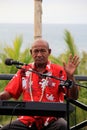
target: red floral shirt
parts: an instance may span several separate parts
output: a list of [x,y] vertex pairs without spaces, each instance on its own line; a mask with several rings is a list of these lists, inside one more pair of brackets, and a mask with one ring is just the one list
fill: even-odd
[[[23,97],[23,101],[31,101],[48,102],[63,102],[64,100],[64,93],[66,90],[66,88],[63,88],[59,87],[60,81],[50,77],[43,77],[37,74],[30,71],[28,70],[35,70],[34,63],[32,63],[26,66],[23,66],[23,69],[19,70],[15,75],[10,81],[5,88],[5,90],[9,92],[12,96],[13,98],[18,99],[22,93]],[[45,125],[49,124],[49,122],[55,117],[51,117],[35,116],[19,116],[18,119],[22,122],[28,126],[31,126],[33,122],[35,122],[38,128],[38,130],[42,128]],[[60,65],[53,64],[49,62],[48,61],[45,72],[49,74],[50,75],[60,78],[64,80],[66,80],[66,74],[63,68],[64,67],[58,66]]]

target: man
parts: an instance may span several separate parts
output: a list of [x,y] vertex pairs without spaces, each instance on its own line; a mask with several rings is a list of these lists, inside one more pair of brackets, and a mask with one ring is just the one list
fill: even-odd
[[[30,63],[29,65],[25,66],[24,65],[22,70],[21,68],[17,73],[6,86],[4,92],[0,93],[0,99],[3,100],[5,99],[6,100],[11,98],[18,99],[22,93],[23,97],[23,101],[27,101],[50,102],[63,102],[64,100],[64,94],[68,93],[66,87],[60,87],[60,81],[49,77],[44,77],[41,75],[39,75],[28,70],[32,70],[41,74],[43,74],[47,73],[54,76],[62,79],[63,80],[69,79],[75,82],[74,76],[73,76],[76,69],[79,63],[79,57],[77,56],[72,57],[72,54],[69,58],[68,64],[64,63],[64,67],[51,63],[48,59],[48,58],[51,53],[51,48],[50,50],[49,45],[46,40],[41,39],[37,39],[39,40],[34,41],[30,50],[32,56],[34,60],[34,63]],[[17,120],[12,122],[9,126],[9,124],[1,128],[1,130],[67,130],[67,122],[62,118],[51,117],[39,116],[19,116]],[[68,96],[71,98],[76,99],[78,98],[78,93],[79,87],[77,86],[72,86],[69,90]]]

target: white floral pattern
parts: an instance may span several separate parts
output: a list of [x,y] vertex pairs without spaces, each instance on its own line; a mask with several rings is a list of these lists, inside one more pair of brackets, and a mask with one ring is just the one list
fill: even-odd
[[54,99],[54,98],[53,94],[48,95],[50,94],[46,94],[46,98],[50,101],[53,101]]

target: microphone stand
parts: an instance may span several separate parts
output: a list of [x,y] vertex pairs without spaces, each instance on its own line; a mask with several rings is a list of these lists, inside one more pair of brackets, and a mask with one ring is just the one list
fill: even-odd
[[48,73],[49,74],[43,74],[34,70],[30,69],[30,70],[25,69],[17,65],[16,68],[20,69],[24,69],[24,70],[32,72],[37,74],[43,77],[48,77],[53,78],[57,80],[64,81],[60,83],[60,87],[66,86],[65,87],[67,88],[66,99],[66,108],[67,122],[67,130],[70,130],[69,117],[69,108],[70,104],[68,103],[70,103],[69,99],[71,99],[67,96],[69,96],[69,89],[73,87],[75,84],[75,86],[79,86],[82,87],[87,88],[87,87],[73,82],[72,80],[64,80],[55,76],[52,75]]
[[67,90],[66,92],[67,92],[65,97],[66,101],[66,111],[67,123],[67,130],[70,130],[69,119],[69,105],[70,107],[69,101],[69,97],[68,99],[69,93],[69,89],[72,88],[73,84],[74,85],[72,81],[70,80],[66,80],[65,82],[64,80],[64,83],[60,84],[61,87],[65,86]]

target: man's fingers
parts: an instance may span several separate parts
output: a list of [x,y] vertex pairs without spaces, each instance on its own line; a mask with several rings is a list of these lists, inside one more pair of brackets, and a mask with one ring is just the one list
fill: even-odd
[[75,66],[79,66],[77,65],[81,62],[80,61],[78,56],[74,56],[72,60],[72,62]]
[[70,55],[69,58],[69,63],[76,65],[74,66],[78,66],[78,65],[80,62],[79,58],[76,54],[73,58],[72,55]]

